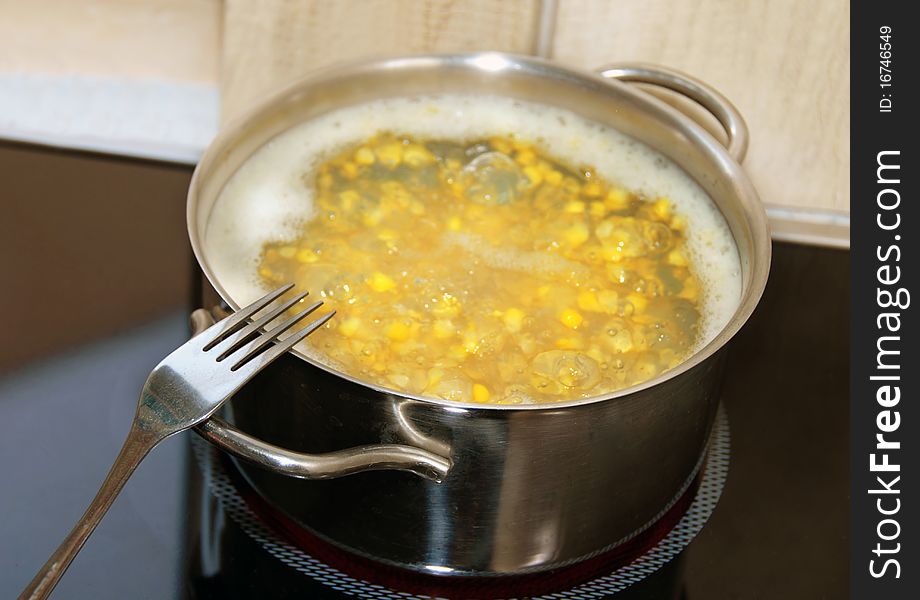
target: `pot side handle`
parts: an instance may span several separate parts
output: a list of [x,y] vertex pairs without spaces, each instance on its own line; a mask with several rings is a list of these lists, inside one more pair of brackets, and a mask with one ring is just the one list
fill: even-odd
[[621,63],[600,68],[596,71],[601,77],[627,82],[643,83],[657,86],[674,91],[694,101],[712,114],[724,129],[727,135],[727,151],[739,164],[743,161],[748,147],[749,133],[746,123],[740,113],[728,99],[709,85],[684,73],[661,66],[642,63]]
[[[219,417],[213,417],[194,428],[195,432],[218,447],[240,458],[272,471],[294,477],[308,479],[329,479],[372,470],[398,470],[411,472],[424,478],[440,483],[446,476],[451,466],[449,458],[412,446],[393,444],[377,444],[362,446],[321,454],[311,454],[291,451],[266,442],[243,432]],[[193,335],[196,335],[214,323],[214,318],[207,310],[199,309],[192,313],[190,321]]]

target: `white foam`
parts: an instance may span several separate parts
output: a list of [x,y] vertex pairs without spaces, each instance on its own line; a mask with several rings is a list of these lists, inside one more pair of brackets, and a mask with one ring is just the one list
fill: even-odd
[[268,239],[287,239],[296,236],[299,223],[313,215],[312,188],[304,183],[320,160],[345,145],[354,144],[384,130],[421,138],[471,139],[510,134],[538,143],[550,155],[570,165],[592,165],[603,178],[650,197],[670,197],[676,211],[687,219],[687,247],[704,289],[703,308],[699,345],[704,345],[722,329],[736,309],[741,293],[740,261],[733,239],[721,214],[703,190],[688,175],[663,155],[615,130],[560,109],[500,97],[451,95],[433,97],[388,99],[337,110],[293,128],[270,141],[251,156],[230,179],[218,198],[208,223],[204,243],[215,274],[233,299],[243,305],[263,294],[255,272],[262,244]]

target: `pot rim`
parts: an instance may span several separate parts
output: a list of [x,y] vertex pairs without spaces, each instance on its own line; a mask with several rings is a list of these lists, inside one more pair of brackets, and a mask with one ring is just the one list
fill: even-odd
[[426,54],[357,61],[326,67],[291,84],[265,98],[228,123],[210,143],[196,166],[189,186],[186,215],[190,242],[195,257],[202,271],[221,298],[235,310],[240,308],[219,282],[207,263],[197,231],[197,197],[203,168],[220,155],[223,147],[235,139],[238,131],[256,119],[272,112],[276,105],[302,89],[320,85],[330,80],[359,75],[364,71],[397,70],[402,67],[450,65],[499,73],[503,70],[527,71],[535,77],[552,77],[591,87],[612,86],[648,112],[661,114],[680,123],[682,127],[705,147],[711,161],[719,163],[739,189],[743,213],[751,232],[752,260],[750,281],[742,281],[742,296],[732,316],[712,339],[678,365],[647,381],[606,394],[566,401],[530,404],[486,404],[453,401],[403,392],[356,378],[310,357],[296,348],[290,351],[306,363],[341,378],[383,394],[439,406],[455,412],[490,411],[550,411],[621,399],[667,382],[697,367],[725,347],[753,313],[765,289],[771,258],[771,243],[766,213],[756,191],[744,170],[721,143],[684,113],[632,85],[593,73],[570,68],[539,57],[497,52]]

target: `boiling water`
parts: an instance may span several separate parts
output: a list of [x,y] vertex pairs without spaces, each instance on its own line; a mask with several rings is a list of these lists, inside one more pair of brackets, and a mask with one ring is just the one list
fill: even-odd
[[[731,317],[740,296],[740,270],[737,252],[724,219],[700,187],[675,165],[646,146],[611,129],[562,110],[495,97],[442,96],[429,98],[393,99],[342,109],[294,128],[272,140],[252,156],[229,181],[215,205],[206,233],[205,246],[215,274],[238,304],[245,304],[262,294],[267,283],[266,260],[285,250],[292,255],[311,240],[304,239],[305,225],[315,238],[316,224],[329,217],[317,197],[317,177],[331,157],[346,153],[382,132],[396,132],[407,139],[467,141],[494,139],[531,142],[541,157],[585,175],[579,166],[592,165],[591,174],[650,202],[667,197],[668,208],[682,221],[680,250],[686,255],[702,293],[694,301],[701,317],[695,321],[691,350],[707,343]],[[528,249],[504,245],[472,229],[446,227],[442,243],[489,269],[532,274],[534,280],[561,275],[575,281],[591,279],[586,266],[551,247]],[[471,366],[465,370],[447,359],[446,366],[457,368],[456,378],[448,372],[447,381],[460,381],[458,389],[445,389],[443,368],[433,384],[432,375],[415,368],[416,376],[377,367],[376,371],[330,359],[336,352],[305,348],[321,360],[387,387],[461,400],[474,400],[472,392],[475,388],[467,374],[478,372]],[[591,338],[557,337],[545,347],[526,348],[533,372],[564,369],[571,378],[583,373],[587,361],[605,366],[620,359],[602,360]],[[634,376],[593,380],[590,387],[558,385],[559,390],[546,394],[501,382],[488,381],[491,401],[557,400],[594,395],[640,381]],[[304,268],[315,274],[331,267],[330,278],[336,275],[336,265],[310,265],[316,259],[307,257]],[[582,322],[582,314],[561,311],[564,323],[576,330]],[[464,168],[469,169],[502,153],[488,152],[470,161]],[[391,346],[409,345],[402,332],[390,337]],[[585,218],[599,238],[602,232],[600,213],[595,221]],[[349,319],[347,306],[337,306],[341,314],[332,322],[339,324]],[[585,324],[606,329],[606,321],[590,318]],[[393,296],[370,299],[393,304]],[[494,309],[495,317],[505,319],[503,310]],[[365,280],[376,290],[369,272]],[[489,214],[494,216],[503,209],[497,206]],[[281,267],[282,277],[293,272]],[[458,329],[459,345],[465,332]],[[513,393],[500,391],[506,385]],[[381,291],[392,291],[388,283]],[[394,363],[393,355],[383,362]]]

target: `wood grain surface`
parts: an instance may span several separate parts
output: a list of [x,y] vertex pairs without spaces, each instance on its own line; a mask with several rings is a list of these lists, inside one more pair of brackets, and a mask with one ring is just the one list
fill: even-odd
[[849,212],[849,4],[843,0],[804,2],[793,0],[559,0],[552,58],[566,64],[591,69],[615,61],[638,61],[658,63],[680,69],[713,85],[731,99],[744,115],[751,130],[751,145],[745,165],[766,204],[843,212]]
[[0,71],[94,75],[131,78],[152,78],[209,84],[217,82],[220,35],[221,0],[0,0]]
[[222,120],[230,119],[258,99],[318,68],[339,62],[379,56],[486,49],[520,53],[531,52],[538,15],[537,0],[515,0],[504,2],[492,0],[255,0],[225,0],[221,76]]

